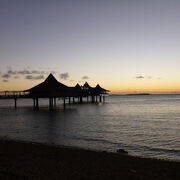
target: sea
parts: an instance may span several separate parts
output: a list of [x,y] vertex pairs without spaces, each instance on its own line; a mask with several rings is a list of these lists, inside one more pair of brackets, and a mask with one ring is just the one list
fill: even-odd
[[105,103],[87,103],[85,98],[83,104],[67,104],[65,109],[63,108],[62,99],[57,99],[57,103],[56,107],[53,111],[49,111],[48,99],[40,99],[39,103],[40,107],[39,111],[33,111],[33,103],[32,99],[17,99],[17,109],[14,108],[14,100],[12,99],[0,100],[0,139],[10,139],[20,141],[35,142],[47,144],[59,145],[75,147],[100,151],[115,152],[119,149],[123,149],[128,152],[129,155],[144,157],[177,161],[180,161],[180,95],[176,94],[161,95],[156,94],[154,95],[110,95],[106,97]]

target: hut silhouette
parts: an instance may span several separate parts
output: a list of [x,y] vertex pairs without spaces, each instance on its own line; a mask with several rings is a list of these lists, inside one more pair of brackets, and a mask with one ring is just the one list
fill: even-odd
[[75,87],[76,89],[81,90],[81,86],[77,83]]
[[105,96],[103,95],[108,94],[109,90],[107,90],[103,88],[98,84],[93,90],[94,95],[96,98],[96,102],[97,100],[98,95],[99,97],[99,101],[101,102],[102,101],[102,97],[103,97],[103,101],[105,101]]
[[97,102],[97,98],[99,95],[99,100],[101,103],[101,98],[103,95],[103,99],[105,102],[105,97],[104,95],[108,93],[108,90],[101,88],[100,85],[98,85],[94,88],[90,86],[87,82],[82,86],[81,86],[78,84],[77,83],[75,87],[69,87],[63,84],[56,80],[56,79],[51,73],[43,82],[29,89],[23,91],[29,93],[29,97],[33,99],[34,101],[34,109],[38,109],[38,99],[41,98],[49,98],[49,105],[50,109],[54,109],[53,108],[56,104],[56,98],[62,98],[64,101],[64,108],[65,106],[65,99],[68,98],[69,98],[69,103],[71,103],[71,98],[73,98],[73,103],[75,102],[75,98],[77,98],[79,103],[82,103],[84,97],[87,97],[87,101],[89,100],[89,96],[91,98],[92,102],[95,102],[95,97]]
[[85,90],[89,90],[92,89],[92,88],[86,81],[83,86],[84,91]]
[[78,96],[82,95],[82,88],[77,82],[76,86],[71,90],[74,92],[75,96]]
[[41,98],[46,97],[60,97],[67,96],[67,95],[69,91],[69,90],[68,86],[65,85],[57,81],[55,77],[51,74],[45,79],[45,81],[29,89],[24,91],[25,92],[29,92],[31,97],[35,98],[37,97]]
[[94,89],[96,94],[106,94],[110,91],[103,88],[98,84]]
[[86,81],[82,87],[82,90],[85,96],[88,95],[92,95],[93,88],[92,88]]

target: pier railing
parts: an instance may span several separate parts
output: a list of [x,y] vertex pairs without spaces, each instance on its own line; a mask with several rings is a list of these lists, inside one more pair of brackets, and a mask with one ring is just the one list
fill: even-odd
[[28,98],[29,96],[29,92],[19,91],[0,91],[0,99],[6,99],[21,98]]

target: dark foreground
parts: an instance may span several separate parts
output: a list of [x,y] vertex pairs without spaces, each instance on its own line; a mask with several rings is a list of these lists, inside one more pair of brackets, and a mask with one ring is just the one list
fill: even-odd
[[0,179],[5,180],[22,180],[28,179],[37,180],[41,179],[44,180],[48,179],[49,180],[60,179],[64,180],[68,179],[70,180],[83,179],[87,180],[94,179],[107,179],[111,180],[128,179],[150,179],[154,180],[158,179],[161,180],[180,179],[180,162],[172,162],[148,159],[139,158],[123,155],[113,153],[97,152],[79,149],[44,145],[40,144],[36,144],[20,142],[8,141],[0,140]]

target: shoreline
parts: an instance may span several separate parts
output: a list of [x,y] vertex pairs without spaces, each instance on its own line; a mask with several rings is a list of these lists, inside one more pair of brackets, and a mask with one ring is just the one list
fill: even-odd
[[161,160],[149,158],[139,157],[114,153],[100,151],[96,151],[72,147],[57,145],[53,145],[29,142],[8,140],[0,139],[0,179],[19,179],[17,180],[26,179],[53,179],[121,179],[180,179],[180,162],[177,162],[169,160]]
[[[143,156],[139,155],[131,154],[125,149],[115,149],[114,151],[110,151],[98,149],[88,148],[76,146],[65,145],[59,144],[60,145],[53,143],[49,143],[39,142],[31,141],[21,140],[13,139],[5,137],[0,137],[0,142],[3,141],[12,142],[28,144],[32,144],[46,146],[60,148],[70,149],[75,150],[80,150],[96,152],[103,153],[113,154],[124,155],[131,157],[143,159],[149,159],[162,161],[171,162],[180,163],[180,160],[162,158],[148,156],[142,155]],[[117,150],[124,151],[125,153],[122,152],[118,153]]]

